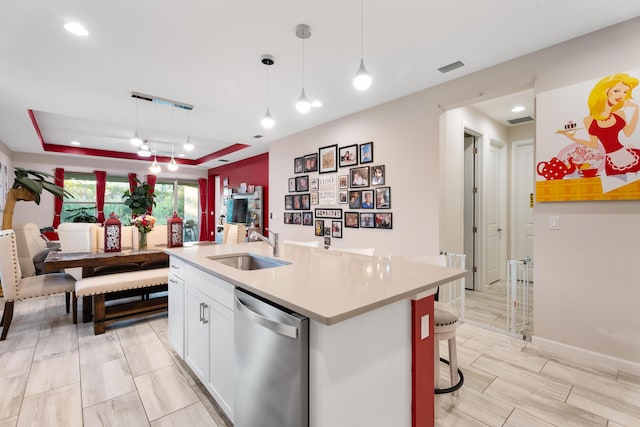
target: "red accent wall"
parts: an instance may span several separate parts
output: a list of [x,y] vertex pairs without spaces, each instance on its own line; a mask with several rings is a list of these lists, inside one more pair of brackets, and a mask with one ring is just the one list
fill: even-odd
[[[209,169],[208,174],[210,182],[215,182],[215,176],[219,174],[221,186],[225,177],[228,178],[228,184],[230,188],[237,187],[242,183],[249,185],[263,186],[263,227],[268,229],[269,223],[269,193],[268,189],[269,179],[269,152],[236,162],[231,164]],[[213,186],[211,186],[211,191],[208,196],[211,200],[215,200],[215,192]],[[215,205],[212,212],[217,212],[220,207]],[[222,187],[220,191],[222,194]]]
[[[432,427],[434,423],[434,383],[434,344],[434,296],[432,295],[421,299],[411,301],[412,307],[412,427]],[[421,340],[421,320],[423,316],[429,314],[429,336]]]

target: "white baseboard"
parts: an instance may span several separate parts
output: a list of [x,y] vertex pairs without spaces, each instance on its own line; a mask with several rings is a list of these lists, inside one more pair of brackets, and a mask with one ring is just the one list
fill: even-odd
[[614,367],[625,372],[640,376],[640,363],[635,362],[600,353],[544,338],[538,337],[534,335],[532,338],[532,344],[546,350],[570,357],[608,366]]

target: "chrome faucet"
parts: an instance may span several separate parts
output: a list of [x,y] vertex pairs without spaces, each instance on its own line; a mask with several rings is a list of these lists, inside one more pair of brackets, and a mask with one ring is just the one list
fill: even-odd
[[249,237],[249,240],[255,240],[259,239],[264,241],[273,247],[273,256],[278,257],[280,252],[279,239],[278,233],[270,230],[266,229],[272,236],[273,234],[273,240],[263,236],[256,231],[252,232]]

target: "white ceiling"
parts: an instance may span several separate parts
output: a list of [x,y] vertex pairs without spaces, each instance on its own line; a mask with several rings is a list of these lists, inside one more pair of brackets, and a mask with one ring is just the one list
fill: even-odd
[[[33,109],[46,143],[65,145],[76,139],[85,147],[134,153],[128,139],[138,126],[142,137],[157,141],[158,153],[168,153],[174,143],[177,155],[188,133],[198,148],[186,158],[196,159],[238,142],[251,147],[223,157],[233,161],[266,151],[271,141],[578,36],[640,15],[639,0],[609,0],[606,4],[593,0],[459,0],[455,1],[433,0],[365,0],[364,5],[364,61],[375,81],[367,92],[357,92],[350,83],[360,60],[360,2],[356,0],[327,0],[320,2],[280,0],[221,1],[217,0],[113,0],[105,2],[65,0],[0,1],[0,139],[14,152],[44,152],[27,112]],[[295,36],[295,27],[302,22],[311,26],[312,36],[305,41],[305,88],[308,96],[325,104],[303,116],[293,106],[302,88],[302,41]],[[270,109],[277,125],[271,130],[262,129],[259,122],[267,107],[266,68],[259,60],[264,53],[275,56],[275,64],[270,69]],[[132,90],[195,105],[192,112],[132,99]],[[66,32],[62,26],[72,19],[83,23],[91,34],[81,39]],[[444,75],[437,68],[461,59],[467,66]],[[221,164],[216,160],[201,163],[202,168]],[[477,108],[494,108],[489,100]],[[488,115],[503,121],[496,111]]]

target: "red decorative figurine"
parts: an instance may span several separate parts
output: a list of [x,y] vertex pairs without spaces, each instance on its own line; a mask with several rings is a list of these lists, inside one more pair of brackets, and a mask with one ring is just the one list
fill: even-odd
[[121,223],[120,221],[114,212],[112,212],[109,217],[104,223],[104,252],[121,252]]
[[173,212],[173,216],[168,219],[167,226],[167,247],[171,248],[174,247],[183,247],[183,220],[178,216],[176,212]]

